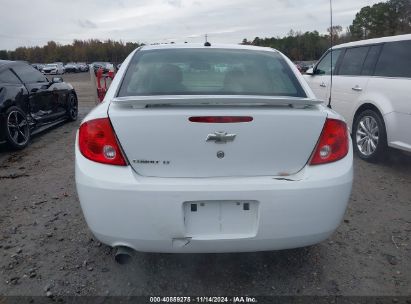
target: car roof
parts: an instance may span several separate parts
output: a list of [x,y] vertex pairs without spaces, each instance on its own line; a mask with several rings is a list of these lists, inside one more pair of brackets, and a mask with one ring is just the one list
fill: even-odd
[[149,45],[141,46],[141,50],[147,50],[170,49],[191,49],[195,48],[210,49],[228,49],[245,50],[264,51],[275,52],[279,52],[272,48],[266,47],[262,47],[249,45],[229,44],[215,44],[211,43],[211,46],[205,46],[204,44],[190,43],[185,43],[179,44],[169,44]]
[[0,60],[0,70],[3,70],[9,68],[11,66],[19,64],[27,64],[27,62],[23,61],[18,61],[4,60]]
[[333,49],[337,49],[347,47],[351,47],[364,45],[382,43],[387,42],[400,41],[407,40],[411,40],[411,34],[407,34],[403,35],[391,36],[386,37],[369,39],[352,42],[342,44],[334,46]]
[[2,66],[8,65],[14,63],[15,63],[15,61],[5,60],[0,60],[0,67],[4,67]]

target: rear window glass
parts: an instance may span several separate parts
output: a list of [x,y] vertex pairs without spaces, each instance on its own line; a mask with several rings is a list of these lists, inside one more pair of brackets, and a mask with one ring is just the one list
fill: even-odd
[[47,82],[47,80],[43,74],[38,71],[31,66],[23,64],[22,65],[18,65],[13,67],[13,69],[24,83],[30,83]]
[[294,73],[280,54],[274,52],[241,50],[217,49],[169,49],[165,50],[150,50],[137,52],[131,61],[117,96],[160,95],[254,95],[285,96],[306,97],[306,96]]
[[375,70],[375,76],[396,77],[402,77],[411,78],[411,41],[401,41],[397,42],[387,43],[384,46]]
[[373,75],[374,70],[376,62],[380,53],[381,49],[381,45],[376,45],[370,47],[366,58],[364,63],[362,71],[362,75],[366,75],[368,76]]
[[343,58],[339,71],[339,75],[361,75],[361,71],[363,66],[364,61],[367,55],[369,47],[368,46],[366,47],[359,47],[351,48],[347,49]]
[[20,81],[14,73],[8,69],[7,70],[1,71],[0,74],[0,82],[3,83],[14,84],[18,84],[22,83]]

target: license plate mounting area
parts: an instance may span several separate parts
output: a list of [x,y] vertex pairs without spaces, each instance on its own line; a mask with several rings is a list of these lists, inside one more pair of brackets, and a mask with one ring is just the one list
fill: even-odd
[[192,201],[184,202],[183,206],[184,216],[184,223],[186,232],[186,236],[195,239],[229,239],[248,238],[255,237],[257,232],[258,214],[258,201],[252,200],[223,200],[219,201]]

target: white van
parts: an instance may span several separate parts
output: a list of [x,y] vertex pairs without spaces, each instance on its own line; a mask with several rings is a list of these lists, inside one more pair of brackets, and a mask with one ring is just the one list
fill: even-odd
[[333,53],[330,49],[325,53],[313,69],[309,69],[304,77],[318,98],[328,102],[330,94],[331,76],[333,70],[331,107],[344,116],[351,131],[353,139],[354,149],[361,158],[370,161],[376,161],[383,156],[387,146],[411,152],[411,34],[359,41],[343,44],[333,47]]

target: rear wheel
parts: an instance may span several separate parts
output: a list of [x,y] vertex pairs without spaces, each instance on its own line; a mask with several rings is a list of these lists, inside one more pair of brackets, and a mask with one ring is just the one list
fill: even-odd
[[381,159],[385,154],[387,146],[387,138],[385,125],[381,116],[379,113],[370,109],[362,112],[356,117],[353,128],[353,136],[354,148],[360,158],[371,162],[375,162]]
[[76,97],[75,94],[71,93],[70,93],[68,97],[67,113],[69,121],[73,121],[77,120],[78,114],[78,102]]
[[28,144],[30,139],[30,127],[25,113],[19,107],[12,106],[6,111],[5,120],[5,125],[3,126],[5,129],[6,139],[10,147],[14,149],[21,149],[25,148]]

